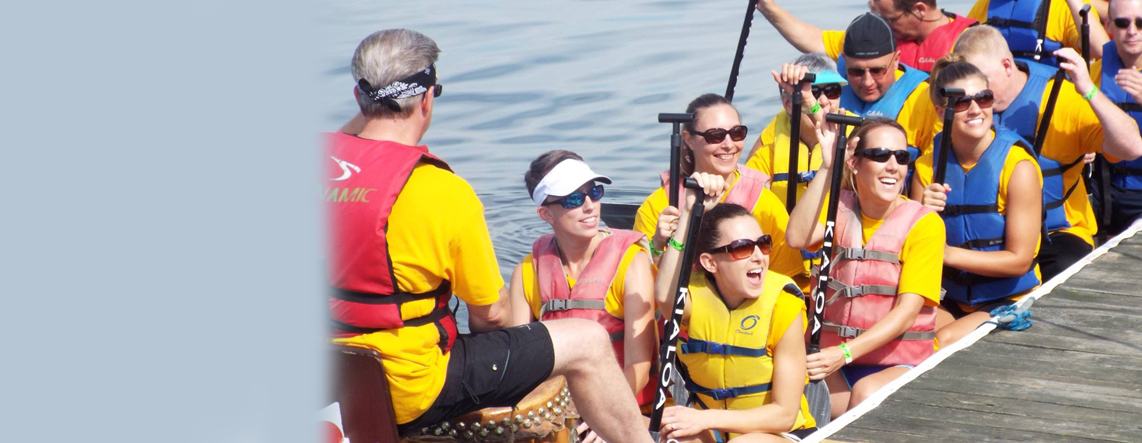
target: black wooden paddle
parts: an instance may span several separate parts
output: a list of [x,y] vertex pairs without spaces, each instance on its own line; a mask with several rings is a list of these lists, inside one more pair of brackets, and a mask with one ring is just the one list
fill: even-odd
[[757,6],[758,0],[750,0],[747,9],[742,29],[736,51],[729,79],[725,97],[728,101],[732,102],[739,72],[750,30],[755,10]]
[[954,114],[955,114],[953,97],[961,97],[965,95],[965,91],[961,88],[940,88],[939,95],[945,98],[946,103],[944,110],[943,127],[941,137],[940,150],[937,163],[934,166],[934,173],[932,183],[944,183],[946,174],[946,164],[950,149],[951,130]]
[[800,127],[803,101],[802,86],[807,83],[815,82],[815,73],[806,73],[802,79],[794,86],[791,98],[791,104],[789,160],[787,179],[787,197],[786,206],[787,212],[792,213],[796,201],[798,184],[800,183],[799,164]]
[[667,390],[670,386],[677,362],[676,357],[676,345],[680,330],[688,288],[694,255],[692,245],[696,244],[704,208],[703,201],[705,196],[696,180],[688,177],[683,180],[683,187],[698,190],[700,194],[692,206],[689,216],[689,227],[678,270],[679,274],[675,291],[675,300],[670,319],[664,329],[665,339],[660,348],[658,383],[658,388],[655,394],[649,428],[650,432],[657,433],[660,427]]

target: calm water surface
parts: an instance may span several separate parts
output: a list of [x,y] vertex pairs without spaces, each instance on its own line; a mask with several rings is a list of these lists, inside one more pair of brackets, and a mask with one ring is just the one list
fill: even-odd
[[[748,1],[739,0],[675,1],[486,1],[453,2],[435,1],[398,2],[332,1],[321,18],[325,39],[322,49],[327,69],[321,94],[328,98],[325,127],[334,130],[356,113],[349,63],[357,43],[370,33],[387,28],[410,28],[432,37],[443,50],[437,65],[445,92],[436,104],[433,124],[423,141],[472,185],[485,207],[485,215],[505,281],[536,237],[551,231],[537,216],[521,179],[531,160],[551,149],[568,149],[581,154],[596,171],[614,179],[606,200],[638,204],[658,183],[658,173],[668,167],[670,125],[656,123],[658,112],[682,112],[690,100],[705,92],[724,93]],[[750,131],[746,149],[781,107],[770,71],[799,55],[757,12],[752,28],[733,101]],[[778,1],[781,6],[800,18],[825,29],[842,29],[857,15],[868,10],[865,0],[825,0],[821,1]],[[941,7],[966,15],[972,1],[939,1]]]

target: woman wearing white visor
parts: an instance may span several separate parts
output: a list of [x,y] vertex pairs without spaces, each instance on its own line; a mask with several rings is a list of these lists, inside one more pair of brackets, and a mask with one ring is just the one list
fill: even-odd
[[603,184],[610,184],[611,180],[592,171],[579,155],[569,151],[557,150],[545,153],[531,163],[525,182],[540,218],[550,224],[554,232],[540,237],[532,246],[532,250],[514,270],[510,286],[513,325],[519,325],[531,322],[573,317],[598,321],[610,334],[616,357],[636,398],[646,413],[653,398],[654,384],[649,382],[652,363],[656,357],[657,337],[653,323],[654,302],[653,296],[655,272],[649,255],[646,237],[638,232],[599,228]]

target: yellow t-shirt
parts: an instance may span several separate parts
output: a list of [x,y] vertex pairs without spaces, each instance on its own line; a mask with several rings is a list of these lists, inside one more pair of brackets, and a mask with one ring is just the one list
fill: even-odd
[[[1104,139],[1102,124],[1088,102],[1084,100],[1069,80],[1065,80],[1061,88],[1042,150],[1042,156],[1058,161],[1064,165],[1072,162],[1089,152],[1101,152]],[[1087,192],[1082,179],[1082,169],[1081,164],[1071,168],[1063,174],[1063,191],[1069,190],[1072,185],[1078,186],[1064,203],[1064,211],[1071,227],[1059,230],[1076,236],[1093,246],[1093,237],[1097,230],[1097,224],[1093,210],[1087,197]],[[1043,109],[1048,101],[1053,83],[1053,78],[1044,89],[1041,101]]]
[[[827,55],[834,60],[838,60],[840,55],[843,50],[843,44],[846,31],[842,30],[824,30],[822,36],[822,42]],[[951,17],[949,23],[955,21],[956,17]],[[949,46],[949,51],[952,49]]]
[[[763,233],[771,235],[773,244],[770,256],[770,269],[793,279],[803,291],[808,291],[809,279],[809,270],[802,260],[799,250],[788,247],[785,241],[785,232],[789,217],[784,206],[774,193],[768,189],[763,189],[758,201],[753,210],[753,214]],[[633,230],[644,234],[652,239],[657,227],[658,216],[669,204],[666,188],[659,188],[644,201],[636,213]],[[732,189],[740,176],[739,171],[734,171]]]
[[[397,286],[401,290],[414,293],[426,292],[437,287],[445,279],[450,281],[455,295],[469,304],[480,306],[496,303],[503,284],[483,213],[483,207],[470,185],[454,173],[423,163],[416,166],[395,202],[390,215],[387,235],[389,251]],[[443,386],[450,354],[443,354],[438,346],[439,336],[435,326],[428,324],[422,326],[365,334],[333,341],[338,343],[362,346],[378,350],[383,356],[397,422],[408,423],[422,415],[435,400]],[[431,299],[402,304],[402,313],[406,318],[425,315],[432,311],[435,302]]]
[[[1001,171],[997,201],[998,213],[1006,215],[1006,203],[1008,199],[1008,185],[1018,163],[1025,161],[1032,162],[1038,170],[1037,161],[1024,149],[1017,147],[1012,147],[1009,151]],[[917,177],[925,188],[930,184],[934,173],[933,169],[934,155],[930,152],[918,159],[915,165]],[[1031,291],[1029,290],[1007,298],[1017,300]],[[1040,246],[1040,241],[1036,241],[1034,255],[1038,257]],[[967,312],[972,312],[971,305],[959,304]],[[1036,277],[1042,279],[1037,263],[1035,267]],[[962,168],[968,173],[975,165]],[[1040,172],[1038,179],[1041,188],[1043,180]]]
[[[613,316],[620,319],[624,318],[625,279],[626,273],[634,259],[641,250],[648,259],[649,254],[640,242],[630,246],[621,258],[617,271],[605,298],[606,311]],[[532,254],[527,254],[521,263],[521,273],[525,298],[530,306],[534,319],[539,319],[542,303],[540,291]],[[567,277],[569,287],[574,288],[575,280]]]
[[[1070,9],[1065,0],[1051,0],[1048,10],[1045,32],[1045,39],[1057,41],[1068,47],[1072,48],[1081,54],[1081,36]],[[990,6],[990,0],[977,0],[967,16],[982,23],[986,22],[988,10]],[[1100,20],[1096,11],[1092,8],[1088,19],[1093,22]],[[1028,17],[1023,20],[1033,21],[1034,17]],[[1089,3],[1089,0],[1084,0],[1084,3]]]
[[[946,229],[943,220],[935,213],[930,213],[921,217],[909,232],[898,255],[901,263],[901,276],[896,294],[914,293],[924,297],[926,306],[939,306],[941,292],[944,248],[946,241]],[[863,244],[867,244],[871,237],[885,220],[869,218],[861,214]],[[828,202],[827,198],[818,219],[823,227],[826,223]],[[814,251],[819,250],[822,245],[818,245]]]
[[[760,171],[771,177],[775,175],[788,173],[788,157],[790,136],[790,124],[791,116],[782,109],[774,118],[759,136],[759,149],[746,161],[746,166]],[[799,140],[798,170],[802,172],[819,170],[821,161],[820,145],[816,144],[811,148]],[[785,206],[789,181],[770,181],[770,189]],[[798,190],[797,196],[799,200],[808,183],[801,183]],[[849,134],[856,128],[848,126]],[[847,115],[856,115],[848,111]]]

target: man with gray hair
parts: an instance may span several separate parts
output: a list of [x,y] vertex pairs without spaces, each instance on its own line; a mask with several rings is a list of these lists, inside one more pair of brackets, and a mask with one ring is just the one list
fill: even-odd
[[[425,427],[481,408],[514,405],[540,384],[552,376],[564,376],[582,416],[600,436],[611,442],[650,442],[633,395],[616,361],[607,333],[597,322],[580,319],[559,320],[504,329],[510,318],[510,305],[488,233],[481,204],[471,186],[419,143],[431,123],[436,98],[442,93],[434,67],[440,51],[432,39],[411,30],[395,29],[376,32],[360,42],[352,61],[356,100],[362,112],[340,131],[328,135],[326,156],[328,168],[324,197],[331,232],[326,276],[331,287],[328,301],[337,343],[374,349],[382,354],[399,434],[403,436]],[[460,336],[448,303],[453,294],[467,303],[471,335]]]

